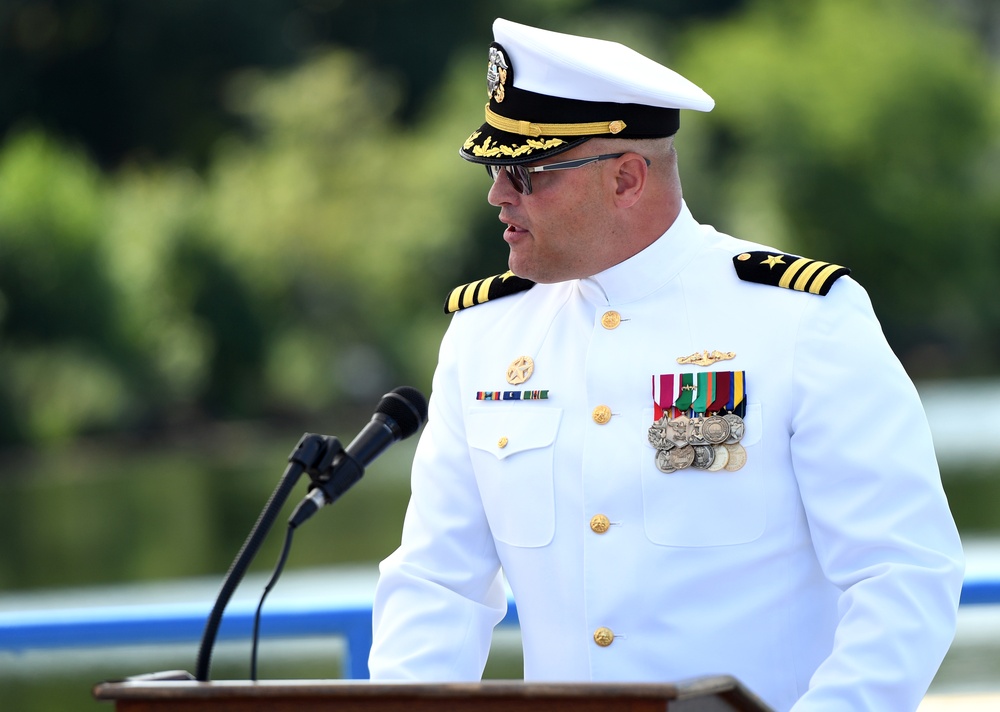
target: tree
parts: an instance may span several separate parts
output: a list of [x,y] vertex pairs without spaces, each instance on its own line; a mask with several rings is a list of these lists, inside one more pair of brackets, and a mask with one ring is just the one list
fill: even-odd
[[723,13],[744,0],[701,0],[697,3],[656,0],[513,0],[501,6],[464,0],[344,2],[337,0],[60,0],[6,0],[0,10],[0,137],[27,123],[86,148],[102,168],[112,169],[129,161],[172,161],[204,168],[211,159],[215,141],[244,127],[224,102],[225,86],[232,75],[246,69],[286,70],[333,46],[353,50],[380,72],[396,77],[401,89],[397,116],[409,123],[427,107],[456,53],[489,45],[491,21],[498,15],[530,23],[553,24],[594,7],[611,7],[616,17],[640,10],[681,21],[688,17]]
[[1000,126],[994,72],[985,53],[938,6],[893,0],[799,3],[770,0],[694,34],[684,63],[689,75],[715,95],[718,108],[704,120],[702,157],[708,168],[693,184],[692,202],[702,202],[717,222],[737,235],[849,266],[870,293],[890,340],[914,377],[957,376],[994,371],[1000,363],[1000,312],[990,295],[1000,254],[995,237],[1000,226],[998,175],[988,167],[996,164]]

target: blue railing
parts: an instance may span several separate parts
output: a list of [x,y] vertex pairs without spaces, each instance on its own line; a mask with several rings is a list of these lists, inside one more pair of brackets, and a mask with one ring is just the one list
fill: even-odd
[[[195,643],[201,638],[210,606],[159,604],[0,613],[0,651],[19,653],[29,650],[87,648],[126,645],[151,645],[188,642]],[[344,638],[347,650],[342,673],[345,678],[364,679],[368,677],[367,658],[372,642],[370,605],[349,606],[313,604],[306,606],[268,606],[261,622],[261,637],[286,638],[329,635]],[[254,607],[246,605],[234,605],[227,608],[218,635],[218,640],[249,640],[252,634]],[[501,625],[517,625],[516,608],[512,602]]]
[[[209,601],[202,603],[164,603],[0,611],[0,652],[16,653],[49,649],[87,649],[110,646],[196,643],[200,640],[211,605]],[[363,679],[368,677],[367,658],[371,645],[371,596],[340,596],[334,588],[325,591],[321,598],[312,590],[308,596],[294,596],[267,602],[261,625],[261,637],[290,638],[325,635],[342,637],[346,644],[343,674],[344,678]],[[218,640],[250,640],[256,601],[234,600],[227,609],[218,634]],[[966,578],[961,597],[961,605],[1000,604],[1000,575],[977,575]],[[515,603],[509,599],[509,611],[501,625],[516,625],[518,621]]]

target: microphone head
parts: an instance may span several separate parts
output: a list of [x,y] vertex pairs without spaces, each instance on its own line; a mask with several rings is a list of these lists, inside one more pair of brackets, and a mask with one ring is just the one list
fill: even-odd
[[412,435],[426,422],[428,413],[428,403],[424,395],[417,389],[406,386],[401,386],[384,395],[376,408],[376,414],[382,414],[395,422],[399,430],[398,439],[404,439]]

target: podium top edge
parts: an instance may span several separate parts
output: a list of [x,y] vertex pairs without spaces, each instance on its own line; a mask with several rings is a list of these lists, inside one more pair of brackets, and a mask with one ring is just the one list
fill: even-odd
[[489,680],[478,682],[415,683],[411,682],[372,682],[364,680],[226,680],[202,682],[184,680],[103,682],[93,688],[94,697],[99,700],[154,698],[206,698],[239,696],[256,697],[372,697],[376,696],[455,697],[481,696],[486,697],[603,697],[652,698],[670,700],[680,699],[690,694],[692,686],[699,692],[715,692],[738,688],[739,684],[732,678],[723,676],[715,678],[702,678],[686,683],[657,683],[529,682],[518,680]]

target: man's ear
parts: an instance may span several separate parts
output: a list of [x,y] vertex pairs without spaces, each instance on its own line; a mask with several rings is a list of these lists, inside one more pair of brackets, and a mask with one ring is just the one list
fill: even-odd
[[618,159],[616,178],[616,189],[614,197],[615,203],[620,207],[630,207],[638,201],[645,189],[648,176],[648,166],[645,159],[638,153],[630,152],[625,154]]

